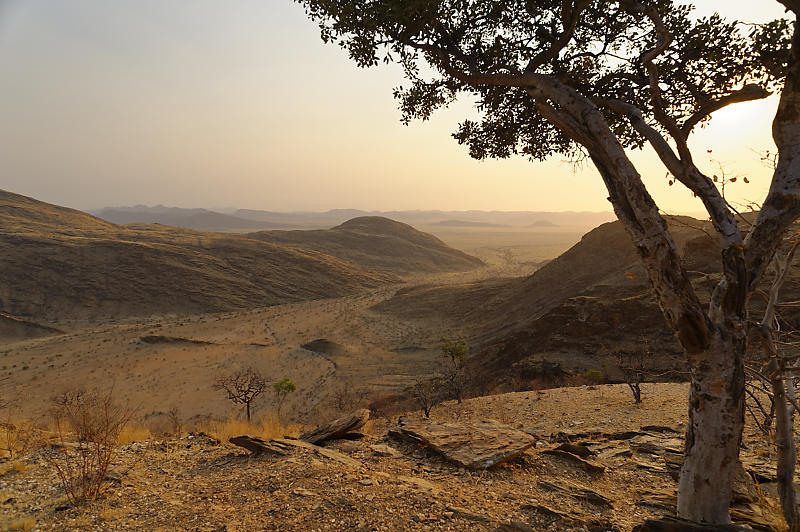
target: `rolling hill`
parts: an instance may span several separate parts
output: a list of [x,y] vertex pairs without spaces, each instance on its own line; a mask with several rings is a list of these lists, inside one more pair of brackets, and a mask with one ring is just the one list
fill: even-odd
[[370,269],[404,275],[415,273],[427,273],[470,270],[482,266],[482,261],[465,253],[450,247],[434,236],[417,230],[407,224],[376,216],[366,216],[352,219],[329,230],[285,231],[276,231],[253,233],[249,237],[297,249],[311,250],[325,253]]
[[[429,267],[445,253],[441,243],[406,226],[400,230],[389,222],[371,223],[366,230],[359,221],[349,231],[340,231],[358,251],[351,261],[307,247],[281,245],[255,235],[207,233],[166,226],[141,224],[117,225],[76,210],[60,207],[0,190],[0,252],[3,258],[0,274],[0,311],[14,316],[52,323],[70,323],[76,321],[97,321],[167,314],[189,314],[243,309],[303,300],[338,297],[399,280],[388,268],[373,272],[371,265],[385,263],[384,250],[376,241],[393,242],[408,230],[421,253],[426,243],[433,249]],[[453,256],[470,265],[469,257],[453,250]],[[445,269],[453,265],[444,261]],[[381,236],[381,228],[389,232]]]

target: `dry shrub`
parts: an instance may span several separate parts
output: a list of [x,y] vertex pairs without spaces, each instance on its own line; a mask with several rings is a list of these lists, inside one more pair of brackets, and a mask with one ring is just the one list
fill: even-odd
[[25,455],[34,450],[41,440],[40,431],[29,421],[21,419],[12,419],[7,417],[4,421],[0,422],[0,458],[17,458]]
[[47,462],[55,471],[70,502],[75,504],[96,498],[100,492],[122,431],[133,415],[131,410],[116,403],[113,397],[113,391],[104,392],[81,390],[71,390],[54,399],[54,405],[50,413],[57,441],[47,449],[43,456]]

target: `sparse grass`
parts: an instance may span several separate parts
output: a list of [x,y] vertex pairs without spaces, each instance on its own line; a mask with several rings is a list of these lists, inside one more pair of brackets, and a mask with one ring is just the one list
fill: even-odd
[[244,435],[259,437],[264,439],[281,438],[285,436],[296,436],[303,432],[303,427],[299,425],[291,425],[285,426],[281,424],[277,416],[272,415],[259,421],[249,423],[245,420],[230,418],[224,421],[209,421],[197,427],[198,430],[209,434],[221,441],[226,442],[232,437]]
[[124,445],[129,443],[151,439],[153,436],[149,429],[138,423],[128,423],[120,432],[117,438],[117,445]]
[[7,475],[12,472],[17,473],[25,471],[27,467],[25,463],[16,459],[15,461],[6,462],[0,464],[0,477],[3,477]]
[[35,519],[31,518],[21,518],[23,519],[18,519],[7,524],[2,526],[0,530],[4,532],[19,531],[28,531],[32,530],[35,525]]

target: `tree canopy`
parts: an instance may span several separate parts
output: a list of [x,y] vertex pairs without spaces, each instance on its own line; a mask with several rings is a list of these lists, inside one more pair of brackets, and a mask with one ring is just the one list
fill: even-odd
[[[310,16],[320,23],[323,40],[340,44],[358,65],[367,67],[386,62],[401,63],[408,83],[395,89],[404,121],[429,118],[435,110],[451,102],[464,92],[475,96],[481,120],[464,120],[453,137],[468,147],[472,158],[503,157],[519,154],[540,160],[556,153],[571,155],[583,148],[539,113],[523,82],[512,78],[534,73],[547,75],[598,102],[620,100],[637,107],[650,124],[685,141],[693,128],[704,123],[713,111],[732,103],[766,97],[781,80],[788,60],[789,22],[783,18],[764,25],[746,25],[717,16],[693,18],[693,7],[664,0],[655,2],[559,1],[478,1],[302,0]],[[646,141],[622,115],[606,110],[606,117],[623,145],[641,147]],[[656,102],[652,97],[647,55],[658,56],[657,76],[660,94]]]

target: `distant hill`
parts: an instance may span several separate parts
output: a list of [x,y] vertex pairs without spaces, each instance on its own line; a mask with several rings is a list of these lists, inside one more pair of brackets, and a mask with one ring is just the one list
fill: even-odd
[[456,220],[442,220],[431,225],[435,225],[449,227],[498,227],[496,228],[505,227],[511,227],[506,224],[496,224],[485,222],[472,221]]
[[249,209],[215,211],[201,208],[186,208],[136,205],[128,207],[109,207],[89,212],[96,216],[116,224],[143,223],[157,223],[205,231],[242,232],[276,229],[327,229],[341,224],[353,218],[368,216],[384,217],[414,226],[435,229],[495,227],[517,227],[521,228],[554,227],[585,231],[614,219],[613,212],[551,212],[529,211],[481,211],[475,210],[459,211],[423,210],[389,211],[367,211],[355,209],[334,209],[323,212],[300,211],[296,212],[283,212]]
[[558,225],[548,220],[537,220],[537,221],[529,225],[528,227],[534,228],[541,227],[558,227]]
[[614,220],[615,216],[610,212],[551,212],[529,211],[479,211],[475,210],[465,211],[416,210],[402,211],[362,211],[350,209],[336,209],[325,212],[306,212],[284,213],[269,211],[247,210],[238,210],[233,213],[237,217],[273,223],[282,223],[299,227],[332,227],[354,217],[371,216],[385,217],[417,227],[447,227],[446,222],[455,221],[461,224],[481,224],[474,227],[491,226],[527,227],[543,219],[557,226],[575,229],[589,230],[601,224]]
[[159,206],[153,207],[139,206],[126,208],[106,208],[92,213],[101,219],[118,224],[145,223],[155,223],[203,231],[242,232],[290,227],[286,224],[257,221],[203,209],[187,209],[164,207]]
[[434,236],[417,230],[406,224],[381,217],[368,216],[355,218],[329,230],[287,231],[258,232],[247,236],[283,246],[321,252],[358,264],[370,270],[389,272],[401,275],[424,272],[464,271],[483,266],[482,261],[465,253],[450,247]]

